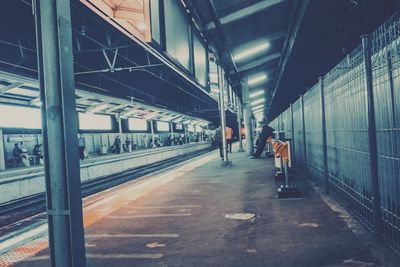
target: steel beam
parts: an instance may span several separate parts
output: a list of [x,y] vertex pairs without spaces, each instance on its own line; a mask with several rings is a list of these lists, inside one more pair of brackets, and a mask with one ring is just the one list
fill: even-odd
[[281,53],[279,52],[269,55],[265,56],[259,59],[251,61],[251,62],[241,66],[239,64],[238,71],[239,72],[243,72],[259,66],[263,64],[267,63],[273,60],[278,59],[281,57]]
[[38,53],[39,78],[42,101],[42,119],[44,146],[47,206],[48,225],[51,262],[52,266],[71,266],[78,267],[86,266],[82,210],[81,188],[77,133],[77,115],[75,107],[75,98],[72,37],[71,28],[70,1],[66,0],[35,0],[34,5]]
[[267,113],[268,114],[272,105],[272,102],[274,99],[282,78],[283,74],[286,69],[287,63],[291,55],[300,27],[302,21],[304,16],[310,0],[294,0],[294,7],[291,16],[288,34],[285,41],[283,49],[283,54],[280,59],[279,66],[279,70],[276,78],[274,82],[275,83],[270,100],[270,104],[268,108]]
[[23,85],[23,83],[21,82],[15,82],[13,83],[8,85],[4,87],[0,88],[0,94],[6,93],[8,91],[14,88],[17,88]]
[[380,242],[383,240],[383,226],[381,204],[381,200],[379,184],[378,158],[378,153],[376,129],[373,86],[372,74],[371,51],[370,39],[369,35],[362,35],[362,43],[364,64],[363,64],[365,79],[365,84],[367,100],[368,135],[369,141],[369,157],[370,161],[371,183],[372,190],[373,210],[373,219],[375,239]]
[[248,78],[244,80],[246,81],[242,81],[242,88],[243,110],[243,114],[245,127],[246,135],[246,151],[251,157],[254,153],[254,149],[253,132],[252,118],[250,117],[252,116],[251,107],[249,99],[249,89],[247,83]]
[[226,135],[226,112],[224,100],[225,82],[223,71],[221,66],[218,66],[219,89],[219,101],[220,121],[221,130],[222,142],[223,162],[226,164],[228,163],[227,144]]
[[[223,24],[227,24],[244,18],[252,15],[256,13],[264,10],[271,7],[284,1],[285,0],[264,0],[262,1],[257,3],[241,9],[231,13],[225,16],[220,19],[222,25]],[[210,22],[207,26],[207,30],[211,30],[212,29],[216,26],[214,22]]]
[[242,119],[242,110],[238,96],[234,97],[236,98],[237,114],[238,132],[239,147],[238,152],[244,152],[243,146],[243,142],[241,133]]

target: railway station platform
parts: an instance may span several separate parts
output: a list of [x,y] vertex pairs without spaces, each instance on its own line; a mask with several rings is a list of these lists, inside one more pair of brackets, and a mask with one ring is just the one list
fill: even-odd
[[[268,266],[398,266],[399,258],[390,251],[373,242],[371,235],[344,210],[303,176],[295,173],[294,181],[303,192],[303,199],[279,200],[276,195],[276,189],[280,183],[275,181],[273,159],[249,159],[244,152],[228,154],[233,163],[232,167],[222,167],[216,150],[201,156],[86,198],[84,202],[84,219],[87,262],[88,266]],[[21,243],[11,251],[0,256],[5,266],[13,264],[17,266],[50,266],[49,253],[47,246],[47,232],[44,224],[30,230],[38,232],[40,226],[43,234],[34,238],[30,237],[27,243]],[[42,217],[32,218],[37,223],[46,219]]]

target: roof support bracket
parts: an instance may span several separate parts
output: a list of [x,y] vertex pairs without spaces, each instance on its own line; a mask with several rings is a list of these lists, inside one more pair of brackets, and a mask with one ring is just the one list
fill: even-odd
[[112,62],[111,62],[109,57],[105,49],[102,50],[104,56],[106,60],[110,70],[110,72],[114,72],[114,68],[115,66],[116,60],[118,53],[118,48],[114,49],[116,50],[112,50],[114,54],[113,57]]

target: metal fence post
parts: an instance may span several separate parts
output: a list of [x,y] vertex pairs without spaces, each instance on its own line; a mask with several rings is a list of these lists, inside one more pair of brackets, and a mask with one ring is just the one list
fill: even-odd
[[81,267],[86,266],[82,209],[82,203],[77,131],[77,116],[75,98],[75,89],[73,63],[73,53],[70,6],[70,0],[42,0],[33,2],[35,15],[36,32],[38,53],[38,69],[40,84],[40,91],[42,103],[42,119],[44,146],[47,206],[49,241],[52,266],[68,266]]
[[323,77],[319,77],[320,93],[320,101],[321,115],[322,131],[322,135],[323,165],[323,172],[325,183],[325,192],[329,194],[329,181],[328,166],[327,147],[327,143],[326,122],[325,105],[325,101],[324,82]]
[[292,165],[294,166],[296,164],[295,159],[295,145],[294,138],[295,140],[294,127],[293,110],[293,105],[291,102],[290,106],[291,124],[291,136],[292,140],[291,145],[292,143],[291,151],[291,155]]
[[302,134],[303,140],[304,164],[304,170],[307,171],[307,156],[306,135],[305,120],[304,103],[304,99],[303,95],[300,96],[301,102],[301,108],[302,126]]
[[373,88],[372,67],[370,49],[370,39],[369,35],[362,35],[362,40],[365,80],[367,107],[368,128],[369,146],[370,169],[371,173],[372,196],[373,200],[373,215],[374,231],[375,237],[377,241],[382,241],[383,230],[383,226],[381,204],[380,191],[379,187],[378,162],[378,151],[377,147],[376,126],[375,118],[374,101]]

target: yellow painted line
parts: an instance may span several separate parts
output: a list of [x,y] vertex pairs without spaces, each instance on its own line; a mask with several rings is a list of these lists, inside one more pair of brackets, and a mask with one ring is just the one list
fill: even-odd
[[117,216],[107,216],[107,218],[116,219],[123,219],[140,218],[147,218],[164,217],[181,217],[190,216],[193,214],[189,213],[181,213],[179,214],[155,214],[137,215]]
[[[158,259],[164,256],[160,253],[134,253],[132,254],[86,254],[86,258],[99,259]],[[38,261],[41,260],[49,260],[50,256],[46,255],[48,256],[36,256],[25,259],[24,258],[24,262]]]
[[152,237],[159,238],[175,238],[179,237],[179,234],[88,234],[84,236],[87,238],[154,238]]
[[133,254],[86,254],[87,259],[88,258],[101,259],[158,259],[163,257],[163,254],[159,253],[137,253]]
[[143,210],[146,209],[158,209],[181,208],[200,208],[203,206],[201,205],[172,205],[170,206],[146,206],[136,207],[135,209]]

